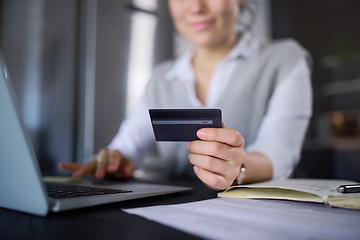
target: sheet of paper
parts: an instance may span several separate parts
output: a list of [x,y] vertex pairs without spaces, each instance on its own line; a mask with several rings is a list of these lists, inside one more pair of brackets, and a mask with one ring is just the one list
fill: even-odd
[[198,236],[208,239],[327,239],[360,239],[360,211],[326,207],[324,204],[269,200],[240,199],[236,198],[217,198],[213,199],[182,204],[155,206],[142,208],[124,209],[125,212],[137,215],[186,232]]

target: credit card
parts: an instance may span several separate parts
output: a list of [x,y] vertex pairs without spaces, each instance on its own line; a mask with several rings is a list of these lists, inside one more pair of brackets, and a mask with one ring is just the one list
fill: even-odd
[[199,139],[196,134],[199,129],[204,128],[222,128],[222,122],[221,109],[199,108],[201,109],[149,109],[149,112],[154,133],[156,141],[193,141]]

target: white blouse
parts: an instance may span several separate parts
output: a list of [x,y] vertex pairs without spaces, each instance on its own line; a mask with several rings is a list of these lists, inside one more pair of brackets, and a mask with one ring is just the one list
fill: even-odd
[[[304,139],[304,135],[309,123],[309,119],[295,119],[297,123],[296,129],[290,122],[288,116],[291,115],[296,118],[296,114],[291,114],[300,109],[311,112],[312,102],[312,92],[311,87],[310,70],[305,59],[301,59],[297,63],[286,77],[282,84],[275,91],[269,103],[269,107],[266,115],[262,122],[255,142],[245,147],[245,151],[250,152],[254,151],[263,153],[270,159],[274,171],[273,178],[281,178],[288,177],[291,173],[293,169],[289,167],[289,164],[284,164],[282,160],[283,158],[287,159],[287,156],[283,156],[282,146],[276,146],[266,143],[273,142],[278,142],[277,138],[282,137],[286,134],[290,135],[291,142],[286,143],[287,148],[296,150],[301,146]],[[175,64],[166,75],[166,79],[170,81],[181,75],[182,80],[186,82],[189,93],[189,101],[194,108],[203,107],[215,107],[214,104],[218,101],[227,85],[236,65],[235,61],[230,61],[241,55],[250,58],[256,58],[260,42],[253,36],[249,33],[246,33],[232,50],[218,65],[212,77],[205,106],[203,106],[197,98],[194,86],[195,78],[191,63],[193,52],[189,51],[176,60]],[[125,119],[122,123],[117,134],[108,146],[109,149],[116,149],[133,161],[137,165],[139,164],[150,147],[155,140],[149,116],[147,103],[144,96]],[[296,99],[307,99],[310,101],[299,101]],[[296,161],[300,159],[299,153],[297,153]],[[283,121],[282,116],[286,116],[287,121]],[[275,134],[281,131],[282,136]],[[297,163],[290,164],[293,166]]]

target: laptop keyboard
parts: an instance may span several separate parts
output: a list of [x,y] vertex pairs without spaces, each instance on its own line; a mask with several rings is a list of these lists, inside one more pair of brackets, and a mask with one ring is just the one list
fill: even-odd
[[81,197],[95,195],[117,194],[120,193],[127,193],[132,192],[127,190],[113,189],[105,188],[93,187],[74,185],[65,184],[57,183],[50,183],[46,182],[45,185],[47,189],[49,197],[58,199],[61,198]]

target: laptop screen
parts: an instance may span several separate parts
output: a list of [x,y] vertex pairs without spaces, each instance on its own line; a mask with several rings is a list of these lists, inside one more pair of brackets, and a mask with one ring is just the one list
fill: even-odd
[[0,207],[3,207],[41,215],[45,215],[48,210],[48,206],[47,199],[41,179],[41,174],[32,145],[21,117],[16,98],[13,89],[9,73],[7,70],[3,55],[0,50],[0,193]]

